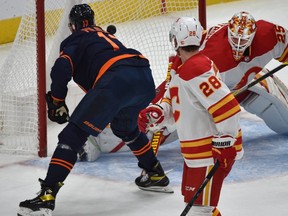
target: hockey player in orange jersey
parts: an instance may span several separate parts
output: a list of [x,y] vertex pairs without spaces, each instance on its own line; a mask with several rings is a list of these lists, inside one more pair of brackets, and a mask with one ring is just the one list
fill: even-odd
[[217,216],[221,215],[217,207],[219,201],[222,184],[225,178],[229,173],[236,159],[240,159],[243,154],[241,130],[239,124],[239,114],[241,110],[239,104],[224,82],[219,79],[217,66],[206,56],[199,52],[200,43],[202,35],[202,27],[197,19],[188,17],[180,17],[173,24],[170,31],[170,41],[177,54],[181,60],[182,65],[175,70],[171,70],[171,80],[162,100],[159,104],[151,104],[145,109],[140,112],[138,122],[139,128],[143,131],[161,128],[165,125],[171,124],[176,126],[184,162],[182,184],[182,194],[184,197],[184,202],[188,203],[204,180],[206,175],[214,164],[217,159],[220,163],[220,167],[213,176],[209,184],[195,202],[188,215]]

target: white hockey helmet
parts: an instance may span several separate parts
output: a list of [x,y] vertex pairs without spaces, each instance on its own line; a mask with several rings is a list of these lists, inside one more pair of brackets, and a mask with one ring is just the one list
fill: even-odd
[[202,29],[203,29],[200,23],[196,18],[192,17],[179,17],[172,25],[169,34],[169,38],[172,45],[175,50],[176,50],[180,47],[190,46],[191,45],[200,46],[200,44],[202,36]]
[[229,20],[228,25],[228,40],[232,48],[233,54],[233,56],[235,60],[239,60],[243,55],[245,49],[251,45],[253,39],[256,32],[256,24],[255,20],[251,14],[247,12],[239,12],[235,14],[234,14],[232,18]]

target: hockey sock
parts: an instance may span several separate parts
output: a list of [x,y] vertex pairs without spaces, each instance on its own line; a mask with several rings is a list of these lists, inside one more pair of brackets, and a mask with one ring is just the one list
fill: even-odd
[[154,153],[149,140],[145,134],[141,132],[139,136],[132,142],[126,145],[131,149],[131,150],[138,160],[139,162],[139,166],[147,171],[151,171],[153,167],[157,162],[158,161]]
[[80,129],[74,124],[70,122],[62,131],[57,138],[59,139],[57,148],[55,150],[50,162],[45,181],[46,185],[52,186],[58,182],[64,182],[64,181],[74,166],[77,160],[77,154],[80,149],[85,143],[87,140],[88,134]]
[[71,149],[68,145],[62,144],[58,144],[57,148],[55,150],[50,162],[49,167],[47,173],[46,179],[44,180],[46,185],[51,186],[55,185],[58,182],[64,182],[64,181],[74,166],[74,165],[77,160],[77,153],[71,150]]

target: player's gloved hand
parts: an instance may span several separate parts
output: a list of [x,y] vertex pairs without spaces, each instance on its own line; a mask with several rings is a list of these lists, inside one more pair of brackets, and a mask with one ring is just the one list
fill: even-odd
[[155,132],[161,129],[163,126],[162,124],[164,120],[164,116],[163,109],[160,105],[155,104],[151,104],[146,108],[141,111],[140,112],[138,118],[138,124],[139,128],[141,131],[146,133],[147,130],[149,130],[153,132]]
[[61,124],[66,123],[69,119],[69,111],[67,106],[65,103],[65,102],[66,101],[60,102],[53,100],[52,96],[50,91],[44,96],[46,96],[46,100],[48,108],[48,117],[51,121],[56,122],[59,124]]
[[212,152],[215,163],[217,159],[220,163],[220,168],[230,170],[235,160],[236,154],[236,150],[234,146],[233,146],[236,140],[233,137],[229,136],[223,136],[219,137],[213,137],[212,142]]

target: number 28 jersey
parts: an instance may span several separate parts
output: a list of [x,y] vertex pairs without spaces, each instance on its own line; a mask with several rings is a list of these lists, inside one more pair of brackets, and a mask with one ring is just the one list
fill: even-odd
[[241,110],[239,105],[235,98],[226,85],[218,78],[217,69],[211,60],[203,54],[199,53],[189,58],[184,64],[171,71],[171,81],[167,90],[161,102],[166,120],[165,124],[171,124],[175,123],[181,146],[181,151],[186,163],[190,167],[200,167],[214,164],[211,150],[212,146],[211,142],[213,136],[229,135],[237,139],[235,146],[237,150],[237,157],[239,158],[243,155],[241,130],[239,124],[239,113]]

